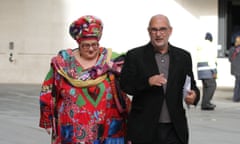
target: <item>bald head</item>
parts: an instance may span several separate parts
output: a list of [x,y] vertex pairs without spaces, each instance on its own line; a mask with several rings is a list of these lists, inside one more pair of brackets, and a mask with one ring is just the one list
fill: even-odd
[[171,27],[168,17],[167,19],[167,16],[161,14],[157,14],[157,15],[152,16],[152,18],[151,18],[149,23],[149,27],[151,27],[153,24],[154,23],[157,21],[163,21],[167,24],[170,29]]

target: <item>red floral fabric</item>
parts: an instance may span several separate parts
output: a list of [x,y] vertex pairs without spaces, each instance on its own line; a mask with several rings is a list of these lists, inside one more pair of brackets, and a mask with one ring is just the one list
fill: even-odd
[[[107,143],[110,138],[113,143],[118,141],[120,144],[124,143],[125,130],[126,124],[126,114],[120,113],[117,108],[114,100],[109,78],[104,79],[102,82],[92,86],[84,87],[78,87],[74,85],[62,75],[57,72],[59,68],[63,69],[69,77],[76,79],[83,77],[83,71],[80,64],[75,60],[71,49],[60,51],[59,56],[53,57],[50,70],[45,79],[42,85],[42,89],[40,95],[40,122],[39,126],[43,128],[52,128],[52,144],[76,144],[83,143],[87,144],[100,143]],[[104,62],[100,62],[100,57],[97,65],[99,66],[104,65]],[[92,79],[90,75],[89,76],[86,80]],[[105,48],[101,52],[107,52]],[[91,72],[90,68],[87,73]]]

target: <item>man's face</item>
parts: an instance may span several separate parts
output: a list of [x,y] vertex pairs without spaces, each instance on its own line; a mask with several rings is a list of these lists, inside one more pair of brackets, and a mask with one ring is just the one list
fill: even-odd
[[161,17],[155,17],[157,18],[153,18],[149,26],[148,30],[150,37],[151,42],[156,49],[161,50],[166,49],[168,46],[168,41],[170,36],[172,32],[172,28],[170,27],[168,22],[165,18]]

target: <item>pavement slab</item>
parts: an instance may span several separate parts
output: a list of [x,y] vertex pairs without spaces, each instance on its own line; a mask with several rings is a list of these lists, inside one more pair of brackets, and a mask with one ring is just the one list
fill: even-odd
[[[50,136],[42,129],[38,127],[39,119],[39,94],[41,86],[36,84],[0,84],[0,144],[50,144]],[[202,111],[200,108],[200,104],[195,107],[191,106],[187,111],[187,115],[189,124],[190,136],[189,144],[239,144],[240,128],[239,119],[240,121],[240,103],[235,103],[231,100],[233,92],[232,88],[218,88],[214,94],[213,101],[217,106],[214,111]]]

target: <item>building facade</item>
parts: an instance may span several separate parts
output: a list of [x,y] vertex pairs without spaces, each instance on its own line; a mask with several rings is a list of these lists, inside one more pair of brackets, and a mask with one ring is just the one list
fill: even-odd
[[218,62],[218,86],[228,87],[232,87],[234,83],[234,79],[230,74],[230,64],[227,58],[227,54],[231,41],[231,34],[237,29],[240,22],[236,18],[239,14],[240,3],[236,0],[148,0],[123,0],[119,1],[103,0],[89,0],[87,1],[75,0],[0,0],[0,17],[1,21],[0,26],[0,67],[1,71],[0,78],[0,83],[23,83],[38,84],[42,82],[50,66],[50,60],[60,49],[73,48],[78,46],[68,33],[69,26],[72,21],[83,15],[90,14],[94,15],[102,19],[104,24],[103,36],[100,43],[103,46],[112,48],[115,52],[124,52],[133,47],[147,43],[149,40],[147,32],[148,23],[151,16],[160,13],[167,15],[173,28],[173,32],[170,40],[171,44],[181,47],[191,52],[193,59],[193,65],[196,74],[196,49],[197,45],[207,31],[213,34],[213,41],[218,48],[219,55]]

